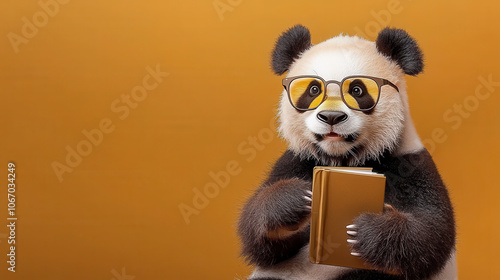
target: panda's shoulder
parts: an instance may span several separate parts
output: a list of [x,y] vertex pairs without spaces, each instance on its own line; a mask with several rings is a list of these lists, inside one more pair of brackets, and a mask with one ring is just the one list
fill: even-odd
[[309,158],[304,157],[296,153],[289,149],[287,149],[274,164],[270,172],[269,177],[266,183],[273,183],[279,180],[287,179],[296,178],[302,179],[308,181],[312,180],[313,168],[319,164],[316,160]]

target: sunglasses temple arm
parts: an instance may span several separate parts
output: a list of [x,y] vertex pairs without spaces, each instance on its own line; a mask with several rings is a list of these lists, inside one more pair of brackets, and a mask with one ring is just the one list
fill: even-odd
[[399,91],[398,87],[389,81],[388,80],[384,80],[383,86],[384,85],[389,85],[395,89],[399,92]]

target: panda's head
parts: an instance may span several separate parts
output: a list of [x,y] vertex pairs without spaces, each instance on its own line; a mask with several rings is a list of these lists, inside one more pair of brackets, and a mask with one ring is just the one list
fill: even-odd
[[376,159],[385,152],[395,150],[403,137],[404,127],[409,115],[404,74],[416,75],[423,70],[423,60],[421,51],[415,41],[403,30],[386,28],[379,33],[376,43],[358,37],[338,36],[316,45],[311,44],[309,29],[298,24],[282,34],[278,39],[272,55],[272,67],[275,73],[280,75],[288,71],[287,76],[283,81],[284,86],[279,111],[280,124],[279,129],[281,136],[285,138],[294,152],[304,157],[313,157],[328,165],[359,165],[370,159]]

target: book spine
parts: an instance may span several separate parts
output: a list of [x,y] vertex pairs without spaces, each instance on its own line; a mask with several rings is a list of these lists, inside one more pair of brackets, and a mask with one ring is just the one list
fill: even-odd
[[324,238],[324,232],[325,214],[328,181],[328,177],[326,172],[321,172],[321,178],[319,186],[319,202],[318,213],[317,230],[316,259],[317,264],[322,261],[323,250]]

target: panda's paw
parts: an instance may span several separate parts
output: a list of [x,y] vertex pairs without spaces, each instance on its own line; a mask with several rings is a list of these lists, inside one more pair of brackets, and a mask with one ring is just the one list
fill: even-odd
[[346,227],[348,236],[347,241],[351,248],[351,255],[359,257],[368,263],[376,267],[380,264],[376,262],[381,259],[379,255],[381,247],[380,247],[383,234],[383,224],[385,214],[363,213],[355,219],[353,224]]
[[285,223],[290,224],[301,222],[310,215],[311,211],[312,199],[312,193],[309,186],[301,182],[297,182],[281,194],[278,198],[277,206],[281,208],[277,211],[279,211],[282,218]]
[[265,227],[268,231],[267,236],[271,238],[275,238],[282,239],[291,235],[299,231],[307,225],[310,219],[312,198],[311,183],[300,179],[290,179],[275,185],[274,194],[267,197],[267,202],[265,205],[264,213],[266,213],[266,219],[267,223]]
[[[367,239],[372,237],[373,232],[379,232],[371,225],[374,219],[379,219],[381,215],[369,214],[364,214],[357,218],[357,222],[361,224],[362,229],[365,233],[360,237],[365,239],[363,244],[373,245],[374,242]],[[348,238],[347,237],[347,242],[351,247],[351,255],[358,256],[362,256],[361,252],[368,251],[362,249],[359,245],[359,241],[358,230],[360,227],[355,223],[350,225],[346,226]],[[387,215],[397,212],[397,211],[391,204],[384,204],[383,212]],[[364,245],[362,246],[368,246]]]
[[395,253],[407,229],[407,217],[391,205],[385,204],[383,213],[363,213],[354,220],[353,224],[346,227],[348,237],[347,241],[351,248],[351,254],[358,257],[371,266],[382,271],[390,271],[397,272],[401,270],[400,258]]

